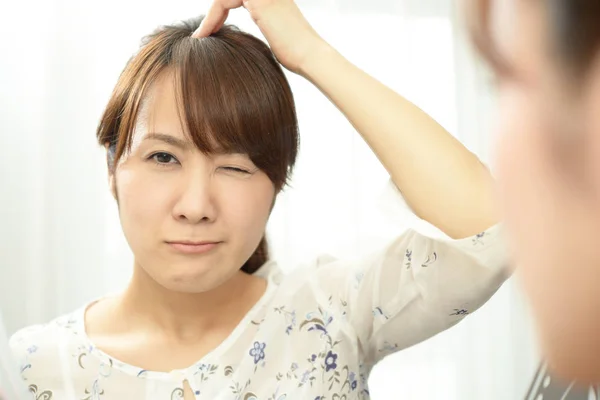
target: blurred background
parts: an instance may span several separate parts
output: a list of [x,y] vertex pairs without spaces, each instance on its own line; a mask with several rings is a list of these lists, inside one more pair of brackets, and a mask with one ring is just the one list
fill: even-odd
[[[2,196],[0,240],[0,308],[9,334],[26,325],[48,321],[106,293],[121,291],[131,275],[132,257],[121,233],[115,203],[108,191],[104,151],[95,142],[95,127],[121,70],[144,36],[158,26],[205,13],[209,0],[104,0],[96,3],[73,0],[34,0],[27,2],[12,2],[11,13],[0,13],[0,150],[0,192]],[[458,2],[438,0],[300,0],[296,1],[319,33],[353,62],[424,109],[488,164],[493,150],[493,119],[494,91],[492,78],[474,57],[463,28]],[[352,127],[321,93],[301,78],[288,74],[297,102],[302,139],[301,153],[292,185],[280,197],[269,225],[269,236],[275,257],[286,271],[325,252],[340,257],[355,257],[373,250],[411,225],[435,235],[441,234],[401,209],[380,209],[378,200],[388,176]],[[532,379],[539,359],[528,312],[512,278],[488,304],[450,331],[384,360],[370,376],[372,399],[506,400],[523,398]],[[233,12],[229,22],[260,36],[244,10]]]

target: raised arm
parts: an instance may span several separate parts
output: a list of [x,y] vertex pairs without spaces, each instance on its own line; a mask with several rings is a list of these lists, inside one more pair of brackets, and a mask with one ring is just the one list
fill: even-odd
[[[492,176],[474,154],[469,151],[422,110],[351,63],[322,39],[310,26],[292,0],[248,0],[243,3],[265,36],[277,58],[287,68],[305,77],[321,90],[343,113],[370,146],[389,173],[409,205],[418,216],[434,225],[453,238],[463,238],[485,230],[496,222],[492,198]],[[195,36],[206,36],[218,29],[226,17],[227,9],[242,6],[242,0],[215,0],[205,21]]]
[[428,115],[413,104],[349,62],[332,48],[324,45],[316,56],[309,58],[302,68],[302,75],[315,84],[345,115],[370,146],[389,173],[409,205],[419,217],[431,223],[453,238],[461,238],[473,235],[496,223],[492,203],[492,180],[489,172],[471,152]]

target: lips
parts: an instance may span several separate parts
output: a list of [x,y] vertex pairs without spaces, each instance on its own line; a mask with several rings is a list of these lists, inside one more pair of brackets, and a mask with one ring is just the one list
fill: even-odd
[[213,241],[170,241],[166,243],[174,250],[180,253],[187,254],[203,254],[209,252],[217,247],[217,246],[223,242]]

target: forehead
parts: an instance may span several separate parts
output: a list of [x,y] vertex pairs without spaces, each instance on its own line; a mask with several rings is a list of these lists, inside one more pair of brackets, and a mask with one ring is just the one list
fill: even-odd
[[177,99],[177,93],[173,74],[165,72],[159,75],[157,79],[151,84],[141,104],[136,123],[135,136],[143,136],[150,132],[163,132],[178,136],[184,136],[184,129]]
[[203,146],[199,146],[185,126],[185,117],[182,112],[181,95],[178,90],[176,74],[166,70],[151,84],[141,104],[132,138],[132,147],[136,148],[147,139],[151,139],[169,143],[177,143],[179,147],[186,148],[191,151],[194,147],[207,150],[210,154],[217,155],[230,154],[235,153],[240,155],[244,151],[237,151],[218,142],[214,136],[204,131],[203,140],[211,146],[207,149]]

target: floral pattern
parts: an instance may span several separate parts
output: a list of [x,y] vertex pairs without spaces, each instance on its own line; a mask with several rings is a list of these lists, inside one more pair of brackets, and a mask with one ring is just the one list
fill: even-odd
[[336,362],[338,357],[337,354],[336,354],[331,351],[329,351],[326,356],[325,358],[325,362],[326,372],[328,372],[333,369],[337,369],[337,366]]
[[482,232],[476,235],[472,238],[472,242],[474,246],[482,246],[485,244],[484,241],[484,237],[486,236],[487,232]]
[[35,400],[50,400],[54,399],[54,396],[52,391],[48,390],[40,390],[37,385],[29,385],[29,391],[33,396]]
[[285,332],[288,336],[296,326],[297,325],[296,312],[295,310],[289,311],[287,310],[285,305],[278,307],[274,308],[274,312],[281,314],[285,317],[286,327],[286,328]]
[[265,356],[265,352],[264,352],[266,345],[266,343],[254,342],[254,347],[249,351],[250,356],[254,357],[254,363],[257,364],[262,360],[264,360]]
[[412,250],[408,249],[407,249],[405,253],[405,265],[406,269],[410,269],[412,266]]
[[[148,394],[154,399],[179,400],[184,398],[186,381],[196,399],[230,398],[237,400],[277,400],[302,399],[329,400],[369,399],[368,379],[372,366],[389,354],[399,351],[420,338],[405,321],[417,319],[426,334],[452,326],[482,305],[506,278],[504,247],[499,245],[498,227],[470,238],[444,243],[413,233],[405,240],[397,240],[377,255],[363,260],[358,266],[348,263],[346,275],[340,273],[335,260],[306,271],[283,276],[273,263],[262,267],[268,269],[269,286],[266,294],[230,337],[204,359],[184,370],[157,372],[133,366],[117,360],[97,349],[86,335],[83,320],[86,307],[45,325],[24,330],[13,337],[11,346],[21,365],[21,372],[35,398],[48,400],[68,397],[63,387],[58,384],[62,371],[71,371],[74,390],[80,400],[110,400],[118,398],[142,398]],[[472,282],[468,275],[459,279],[450,279],[457,269],[478,278],[480,291],[465,299],[463,293],[472,293]],[[453,288],[444,297],[439,282],[446,281],[469,282],[468,290]],[[448,244],[474,257],[461,257],[462,268],[455,268],[454,251],[445,251]],[[402,305],[422,302],[408,313]],[[435,290],[435,296],[422,295],[426,290]],[[443,305],[431,301],[436,298],[443,298]],[[460,299],[452,297],[452,293],[461,293]],[[378,282],[371,288],[366,283]]]

